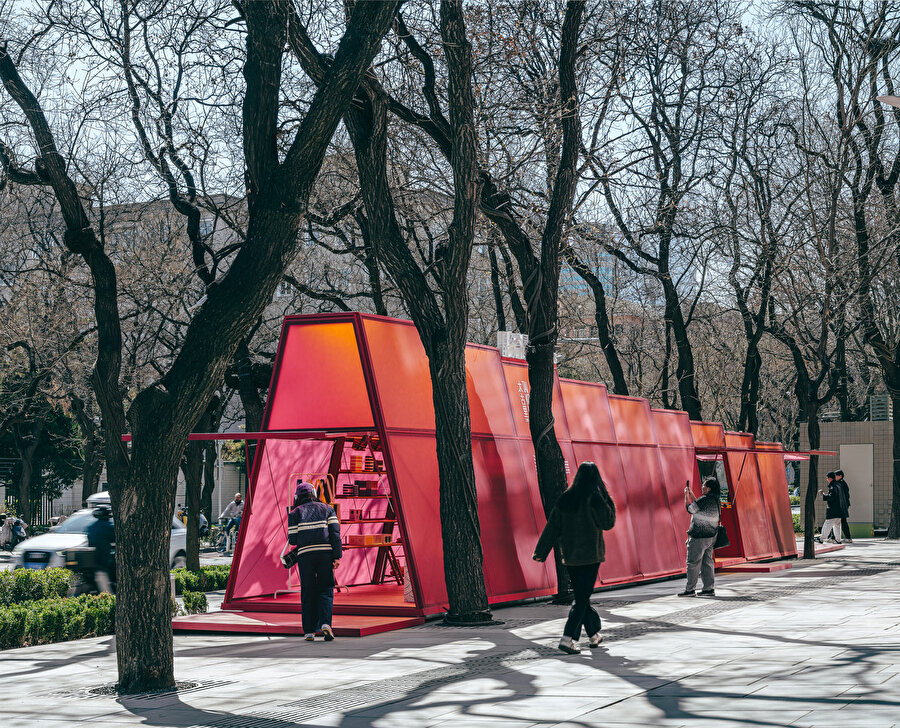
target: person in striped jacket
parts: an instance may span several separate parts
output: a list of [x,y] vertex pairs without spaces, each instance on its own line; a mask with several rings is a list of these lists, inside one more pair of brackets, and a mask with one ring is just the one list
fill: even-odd
[[334,569],[338,568],[342,554],[339,523],[334,510],[328,505],[318,500],[314,486],[301,481],[296,488],[292,507],[288,514],[288,539],[291,546],[296,547],[298,558],[297,564],[301,587],[302,623],[306,641],[314,641],[316,632],[322,631],[326,642],[335,639],[330,623],[332,619],[334,583]]

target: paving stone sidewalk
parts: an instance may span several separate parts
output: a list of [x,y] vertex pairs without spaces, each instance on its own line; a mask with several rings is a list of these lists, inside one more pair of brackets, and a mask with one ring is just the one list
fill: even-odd
[[298,725],[391,728],[438,726],[445,728],[635,726],[824,726],[828,728],[900,726],[900,543],[865,539],[810,563],[797,561],[792,569],[766,574],[717,576],[716,599],[679,599],[680,579],[598,593],[593,600],[603,619],[603,647],[570,657],[554,649],[564,622],[565,608],[542,602],[495,610],[503,625],[478,629],[448,628],[434,624],[365,638],[307,643],[298,638],[199,634],[175,636],[176,676],[186,687],[176,692],[150,696],[109,696],[91,691],[115,682],[115,655],[112,637],[0,652],[0,678],[6,689],[5,726],[99,725],[216,728],[287,728]]

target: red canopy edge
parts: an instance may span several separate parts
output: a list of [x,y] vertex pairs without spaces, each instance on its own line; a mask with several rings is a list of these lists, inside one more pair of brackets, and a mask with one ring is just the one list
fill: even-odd
[[732,448],[720,446],[694,446],[699,459],[712,459],[701,457],[711,455],[715,456],[730,453],[746,453],[769,454],[776,454],[784,456],[785,460],[807,460],[811,455],[822,456],[836,456],[839,454],[835,451],[816,450],[804,451],[790,451],[775,449],[743,448]]
[[[322,431],[297,431],[293,432],[249,432],[201,433],[192,433],[188,435],[188,441],[221,440],[292,440],[311,439],[332,440],[355,437],[355,433],[338,433]],[[122,436],[122,440],[126,442],[132,441],[132,435],[127,434]]]

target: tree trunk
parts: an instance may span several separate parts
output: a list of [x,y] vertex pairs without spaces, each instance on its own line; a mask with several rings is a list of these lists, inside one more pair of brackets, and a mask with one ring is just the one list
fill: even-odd
[[205,447],[204,470],[203,468],[204,480],[200,500],[200,509],[206,517],[211,525],[213,521],[212,506],[212,494],[216,485],[215,478],[215,474],[218,456],[218,451],[215,442],[206,442]]
[[[136,693],[173,686],[172,603],[169,575],[169,552],[172,512],[181,450],[163,437],[147,438],[133,453],[132,465],[127,482],[112,491],[116,516],[116,562],[117,572],[116,627],[116,648],[120,693]],[[145,430],[133,419],[136,433]]]
[[891,394],[891,399],[893,410],[893,425],[892,429],[893,437],[892,453],[893,457],[892,498],[891,517],[886,537],[893,539],[900,539],[900,389],[894,388]]
[[669,274],[665,273],[662,277],[662,282],[665,298],[665,305],[666,319],[671,325],[677,353],[676,368],[676,375],[682,410],[686,410],[691,420],[702,420],[702,409],[695,382],[695,369],[691,345],[688,336],[686,324],[681,310],[679,296]]
[[497,320],[497,327],[498,331],[506,331],[506,320],[503,302],[502,289],[500,283],[500,276],[499,267],[494,246],[490,246],[488,250],[490,266],[491,281]]
[[83,440],[84,462],[82,468],[82,492],[81,496],[82,506],[86,505],[87,498],[96,491],[102,469],[103,459],[103,445],[98,426],[94,422],[83,401],[80,397],[72,395],[72,410],[81,432]]
[[[818,491],[818,455],[811,455],[809,461],[809,469],[807,487],[804,502],[804,542],[803,559],[815,559],[815,504]],[[809,402],[807,427],[810,450],[817,450],[820,445],[820,428],[818,418],[818,405]]]
[[464,348],[450,345],[445,340],[429,352],[429,367],[432,379],[436,429],[441,434],[436,438],[440,485],[440,510],[445,576],[449,605],[447,621],[453,623],[477,623],[491,621],[483,573],[483,559],[471,443],[471,426],[466,381]]
[[32,489],[37,475],[39,476],[35,455],[43,432],[43,424],[41,420],[25,423],[29,430],[26,434],[21,430],[22,425],[18,424],[13,426],[14,443],[22,465],[21,473],[19,481],[17,503],[18,513],[27,524],[32,525]]
[[[527,353],[530,391],[529,402],[529,422],[530,432],[535,449],[535,455],[540,494],[545,515],[548,519],[558,498],[565,490],[567,483],[564,456],[555,434],[552,410],[552,401],[554,389],[554,363],[555,337],[554,341],[539,347],[529,346]],[[570,600],[568,573],[562,562],[559,548],[554,548],[554,554],[558,584],[555,601],[564,603]]]
[[205,443],[201,441],[192,441],[187,444],[181,466],[185,481],[185,490],[186,508],[188,516],[186,526],[186,548],[187,568],[196,572],[200,569],[199,554],[199,522],[198,515],[200,507],[203,470],[203,455],[205,451]]
[[[244,338],[239,345],[234,357],[234,361],[238,376],[238,392],[245,414],[245,432],[259,432],[262,426],[265,404],[253,373],[253,365],[250,355],[248,341]],[[247,474],[252,473],[252,468],[257,446],[257,441],[247,441]]]
[[757,343],[758,339],[754,337],[748,337],[748,343],[743,370],[743,377],[741,387],[741,408],[739,418],[739,430],[750,433],[756,436],[758,431],[758,408],[760,377],[762,362]]

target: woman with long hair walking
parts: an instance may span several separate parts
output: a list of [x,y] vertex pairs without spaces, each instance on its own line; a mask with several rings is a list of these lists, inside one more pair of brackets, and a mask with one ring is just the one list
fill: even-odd
[[579,467],[571,486],[559,497],[535,548],[533,558],[542,563],[556,544],[570,577],[574,598],[559,646],[560,650],[572,654],[580,653],[577,643],[583,625],[589,638],[589,646],[594,649],[602,642],[600,617],[590,604],[590,596],[593,591],[600,565],[605,559],[604,531],[612,529],[616,518],[616,509],[595,463],[586,460]]

